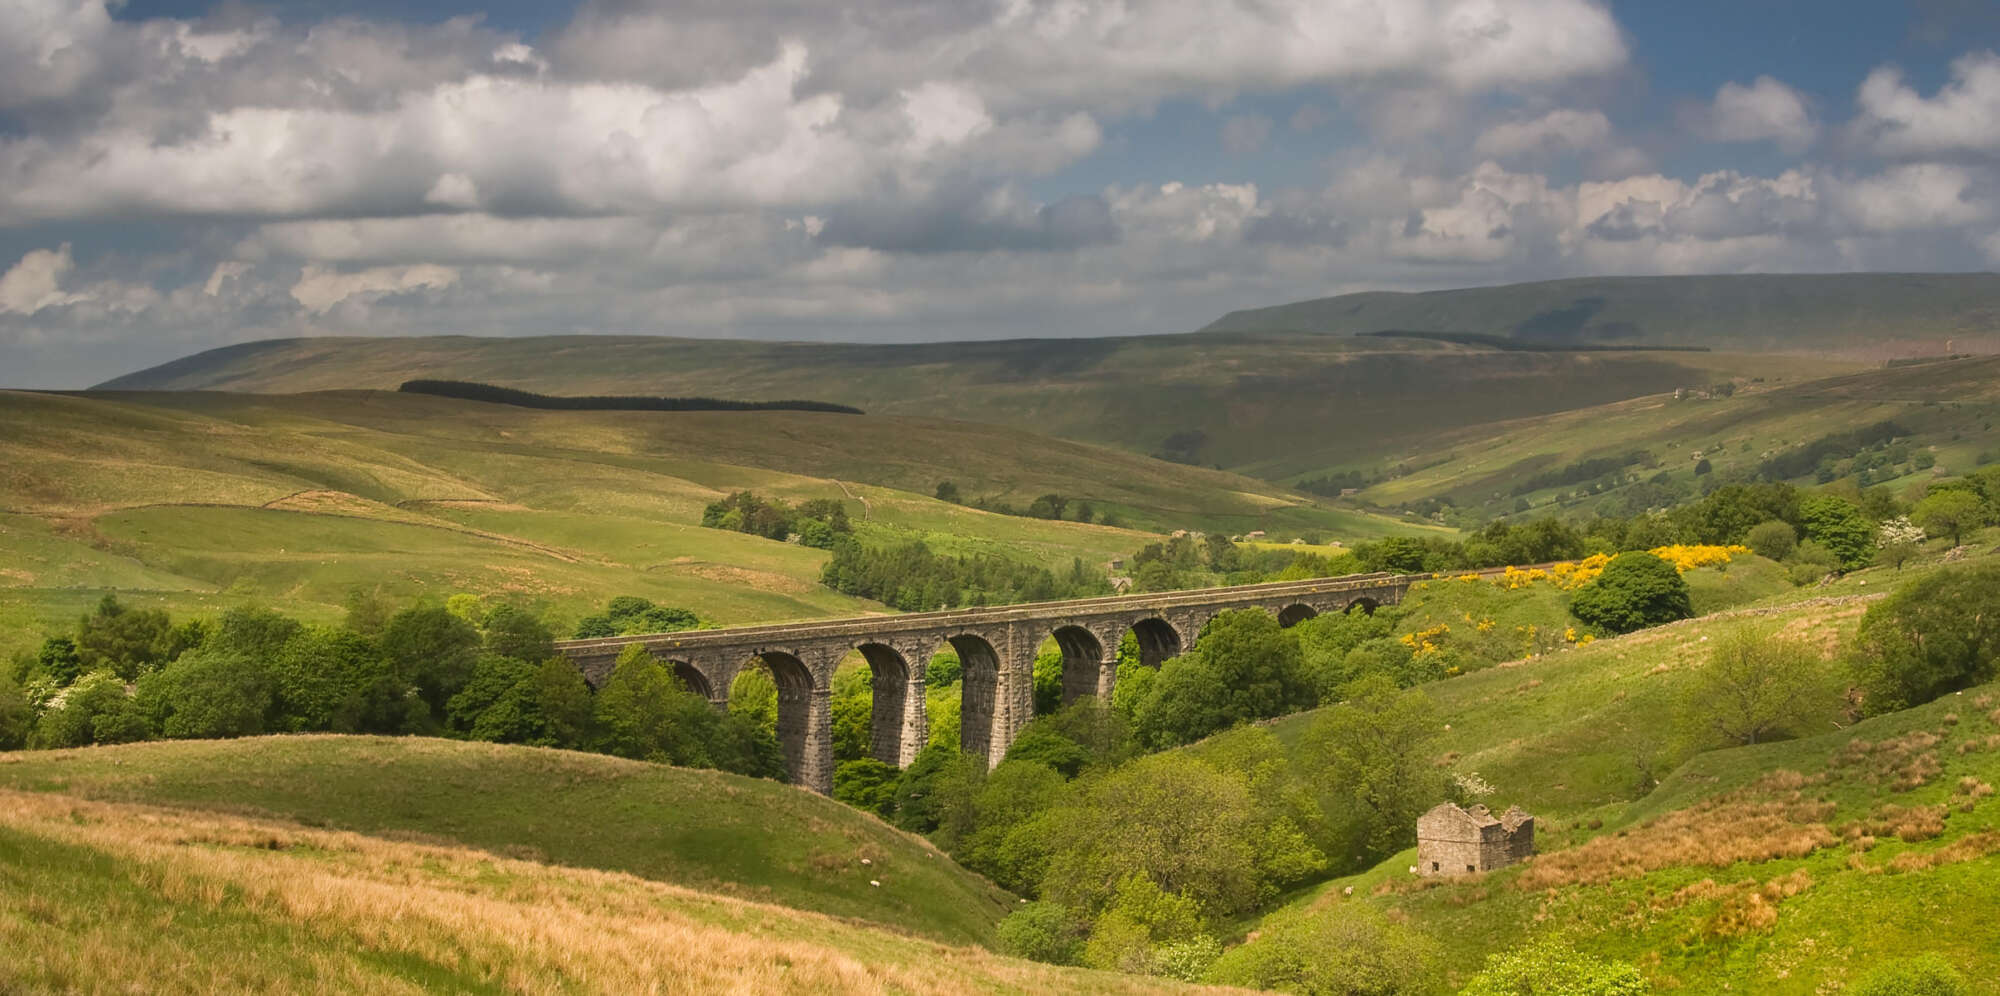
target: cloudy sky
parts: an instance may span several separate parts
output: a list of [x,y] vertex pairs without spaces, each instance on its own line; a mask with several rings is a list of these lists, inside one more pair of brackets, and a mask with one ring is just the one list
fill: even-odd
[[1363,289],[1422,289],[1582,274],[2000,269],[2000,5],[1984,0],[1843,3],[1832,0],[802,0],[364,1],[0,0],[0,386],[79,386],[217,344],[296,335],[607,332],[887,341],[1188,331],[1233,308]]

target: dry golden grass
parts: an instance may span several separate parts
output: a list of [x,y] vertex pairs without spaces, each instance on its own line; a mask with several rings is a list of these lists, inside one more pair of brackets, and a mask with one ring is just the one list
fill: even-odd
[[1868,818],[1855,821],[1842,828],[1843,836],[1851,841],[1891,837],[1910,843],[1932,839],[1942,834],[1949,807],[1941,805],[1904,807],[1892,804],[1883,804]]
[[1961,741],[1956,748],[1956,754],[1963,755],[1985,751],[2000,750],[2000,734],[1992,734],[1982,738],[1975,738]]
[[1850,741],[1834,754],[1831,763],[1835,768],[1855,768],[1860,779],[1872,785],[1886,784],[1896,792],[1906,792],[1926,784],[1942,771],[1942,764],[1933,749],[1945,736],[1925,730],[1916,730],[1901,736],[1874,742],[1858,739]]
[[1944,865],[1974,860],[2000,852],[2000,832],[1986,831],[1963,837],[1937,850],[1925,852],[1906,852],[1897,855],[1888,862],[1886,870],[1899,874],[1929,869]]
[[1728,938],[1769,931],[1776,923],[1779,905],[1784,900],[1810,889],[1815,883],[1807,869],[1800,868],[1761,884],[1752,879],[1723,886],[1706,878],[1682,888],[1654,904],[1661,909],[1675,908],[1697,902],[1721,900],[1719,907],[1703,921],[1697,932],[1706,939]]
[[1148,992],[1174,987],[1159,980],[1055,968],[878,931],[829,917],[714,896],[620,874],[544,866],[465,849],[386,840],[262,820],[0,790],[0,829],[102,855],[127,879],[166,901],[174,917],[251,916],[282,940],[268,949],[203,950],[190,932],[163,929],[118,907],[78,911],[78,890],[26,890],[0,875],[0,948],[18,953],[0,961],[0,992],[73,987],[102,992],[249,990],[389,993],[420,991],[411,975],[521,993],[801,993]]
[[1807,798],[1797,789],[1812,781],[1794,772],[1780,772],[1757,784],[1666,815],[1625,832],[1593,838],[1580,846],[1537,856],[1516,881],[1520,889],[1541,890],[1577,884],[1598,885],[1676,866],[1725,867],[1739,862],[1799,858],[1838,841],[1826,822],[1836,809],[1830,802]]

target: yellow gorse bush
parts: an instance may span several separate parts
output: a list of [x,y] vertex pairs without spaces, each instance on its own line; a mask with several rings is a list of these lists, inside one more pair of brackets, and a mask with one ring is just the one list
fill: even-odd
[[1449,632],[1450,628],[1448,624],[1440,624],[1421,631],[1405,634],[1400,638],[1400,642],[1411,649],[1413,656],[1420,657],[1426,654],[1436,652],[1444,638]]
[[1565,590],[1573,590],[1597,578],[1612,558],[1609,554],[1600,553],[1591,555],[1580,561],[1566,561],[1551,565],[1548,571],[1550,578],[1558,588]]
[[[1597,553],[1576,561],[1563,561],[1540,568],[1507,567],[1503,572],[1492,576],[1493,583],[1507,590],[1526,588],[1538,582],[1549,581],[1562,590],[1574,590],[1595,580],[1612,558],[1611,554]],[[1676,544],[1654,548],[1648,552],[1673,564],[1681,573],[1698,568],[1729,563],[1736,556],[1750,553],[1749,548],[1739,545]]]
[[1750,548],[1740,545],[1698,545],[1676,544],[1655,548],[1649,552],[1654,555],[1673,563],[1679,571],[1684,572],[1697,568],[1729,563],[1735,556],[1751,553]]

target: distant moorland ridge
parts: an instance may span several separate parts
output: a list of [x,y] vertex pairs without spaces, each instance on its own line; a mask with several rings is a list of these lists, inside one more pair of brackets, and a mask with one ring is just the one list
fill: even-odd
[[1207,332],[1297,332],[1355,334],[1391,329],[1480,334],[1543,344],[1702,346],[1726,350],[1837,350],[1873,359],[1946,351],[1946,340],[2000,349],[2000,273],[1852,273],[1848,274],[1778,274],[1585,278],[1414,293],[1364,292],[1230,312],[1201,330]]

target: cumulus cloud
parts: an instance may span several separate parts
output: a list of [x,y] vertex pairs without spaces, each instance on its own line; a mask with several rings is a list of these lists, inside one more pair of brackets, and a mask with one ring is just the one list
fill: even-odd
[[1816,139],[1819,128],[1804,95],[1767,74],[1757,77],[1748,87],[1731,81],[1721,86],[1710,104],[1700,116],[1699,131],[1712,140],[1726,142],[1774,141],[1783,150],[1794,153],[1804,151]]
[[200,132],[167,144],[130,129],[114,129],[64,147],[33,136],[0,143],[0,170],[15,180],[0,195],[0,215],[19,220],[121,214],[206,214],[417,213],[440,204],[565,213],[642,209],[691,201],[772,204],[823,200],[850,192],[882,151],[833,126],[842,111],[838,97],[795,98],[793,86],[804,67],[805,51],[793,48],[735,81],[675,94],[632,85],[560,85],[484,75],[405,96],[392,107],[370,111],[245,106],[215,113]]
[[1061,0],[1018,0],[989,4],[938,4],[907,0],[863,0],[833,8],[820,5],[741,4],[724,0],[594,0],[550,43],[560,69],[685,84],[690,77],[724,75],[764,61],[787,39],[808,39],[826,55],[814,71],[816,85],[857,94],[939,78],[962,80],[997,105],[1068,103],[1101,108],[1147,105],[1174,95],[1214,96],[1372,78],[1413,77],[1461,90],[1540,86],[1618,69],[1629,55],[1607,7],[1595,0],[1282,0],[1250,5],[1168,0],[1083,5]]
[[0,107],[18,106],[70,96],[100,68],[105,38],[112,33],[112,20],[104,3],[57,0],[13,0],[0,8]]
[[1612,128],[1609,118],[1603,112],[1592,110],[1559,109],[1530,120],[1505,122],[1492,126],[1480,134],[1474,145],[1475,154],[1483,157],[1506,160],[1526,158],[1537,159],[1596,149],[1606,144],[1611,138]]
[[1976,189],[1981,186],[1974,171],[1955,165],[1925,163],[1898,166],[1877,174],[1838,184],[1833,194],[1844,216],[1866,232],[1890,232],[1957,227],[1985,222],[1994,216],[1990,182],[1984,185],[1988,193],[1982,194]]
[[1076,195],[1047,204],[1034,203],[1011,186],[985,190],[954,190],[924,201],[893,200],[843,206],[832,213],[817,236],[821,244],[906,252],[1070,249],[1113,242],[1119,231],[1106,202],[1097,195]]
[[1859,113],[1852,127],[1860,139],[1879,153],[1892,156],[1919,156],[1968,152],[2000,152],[2000,54],[1985,52],[1965,55],[1951,63],[1951,81],[1927,98],[1906,83],[1899,69],[1884,66],[1870,74],[1859,89],[1856,100]]
[[321,314],[350,299],[368,299],[422,289],[441,290],[458,282],[457,270],[429,264],[404,267],[379,267],[344,273],[316,264],[308,264],[289,292],[310,314]]
[[43,309],[67,304],[79,299],[77,295],[65,293],[61,286],[62,280],[74,267],[70,244],[65,243],[55,250],[34,250],[27,253],[0,277],[0,310],[29,316]]
[[[844,7],[702,2],[588,5],[542,51],[467,18],[415,27],[346,19],[300,29],[239,11],[223,19],[112,21],[100,0],[20,0],[2,12],[5,100],[38,104],[41,126],[0,140],[0,223],[129,216],[416,215],[441,209],[519,214],[585,214],[832,205],[900,189],[922,194],[975,176],[1001,180],[1063,168],[1098,147],[1098,115],[1185,95],[1209,97],[1343,80],[1415,79],[1449,92],[1546,85],[1619,67],[1627,56],[1612,16],[1595,0],[1343,0],[1331,3],[1288,0],[1247,8],[1174,0],[1082,7],[1054,0],[946,7],[889,0]],[[1229,146],[1247,155],[1269,135],[1269,121],[1247,117],[1229,126]]]

